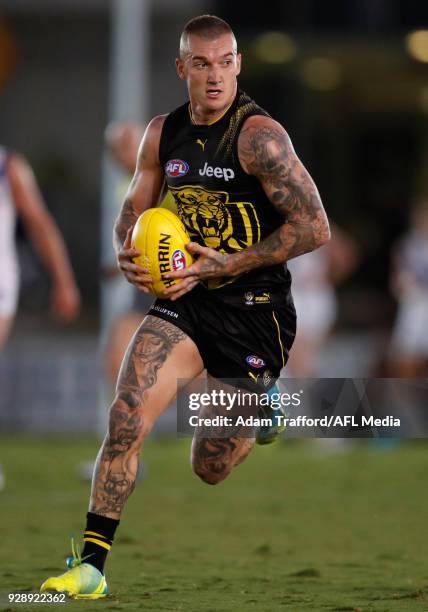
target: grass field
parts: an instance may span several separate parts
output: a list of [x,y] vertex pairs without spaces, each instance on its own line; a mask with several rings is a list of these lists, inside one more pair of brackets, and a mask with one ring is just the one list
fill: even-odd
[[[189,440],[148,443],[143,454],[148,472],[128,503],[107,568],[111,597],[95,602],[72,602],[64,608],[71,610],[220,612],[227,611],[375,611],[428,610],[428,527],[427,446],[424,442],[402,445],[386,452],[363,444],[345,454],[319,457],[309,444],[290,443],[256,448],[251,457],[224,483],[214,488],[203,484],[191,473],[188,460]],[[62,570],[71,535],[80,536],[86,511],[88,484],[77,478],[77,462],[93,457],[98,446],[95,441],[45,440],[0,437],[0,458],[7,476],[7,487],[0,495],[0,588],[3,610],[52,610],[65,606],[9,606],[4,594],[18,588],[35,591],[45,578]]]

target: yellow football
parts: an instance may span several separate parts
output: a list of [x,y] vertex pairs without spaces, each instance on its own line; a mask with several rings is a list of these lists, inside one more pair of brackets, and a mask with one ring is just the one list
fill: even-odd
[[172,271],[180,270],[191,265],[193,261],[192,256],[187,252],[185,245],[191,241],[180,218],[169,210],[161,208],[151,208],[142,213],[134,226],[131,243],[134,248],[140,251],[141,255],[135,258],[134,262],[148,269],[153,279],[149,290],[158,297],[164,297],[164,290],[174,284],[180,283],[181,279],[171,280],[165,279],[165,274]]

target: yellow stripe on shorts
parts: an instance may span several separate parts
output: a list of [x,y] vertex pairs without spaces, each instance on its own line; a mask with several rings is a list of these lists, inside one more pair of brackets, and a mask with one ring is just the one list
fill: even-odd
[[272,311],[272,315],[277,327],[278,333],[278,338],[281,349],[282,361],[282,367],[286,366],[285,365],[285,362],[284,349],[281,338],[281,334],[279,324],[275,315],[275,313],[276,312]]

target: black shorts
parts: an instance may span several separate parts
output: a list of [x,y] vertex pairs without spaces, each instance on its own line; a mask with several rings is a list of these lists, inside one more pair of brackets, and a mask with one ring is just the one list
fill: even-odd
[[249,382],[244,386],[268,389],[272,387],[288,359],[289,352],[294,340],[296,328],[296,315],[291,293],[287,288],[277,293],[249,291],[219,296],[199,285],[194,289],[176,301],[157,299],[150,309],[148,314],[158,317],[171,323],[186,333],[196,344],[208,373],[217,379],[240,379]]

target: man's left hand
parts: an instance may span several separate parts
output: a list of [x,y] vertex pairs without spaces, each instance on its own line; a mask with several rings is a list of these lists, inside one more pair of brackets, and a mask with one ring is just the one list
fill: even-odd
[[165,298],[174,301],[190,291],[202,280],[212,278],[216,278],[230,275],[230,256],[221,253],[211,248],[204,247],[194,242],[190,242],[186,247],[187,251],[193,256],[198,256],[198,258],[192,265],[181,270],[165,274],[165,277],[172,280],[177,279],[184,279],[179,283],[173,285],[164,291]]

